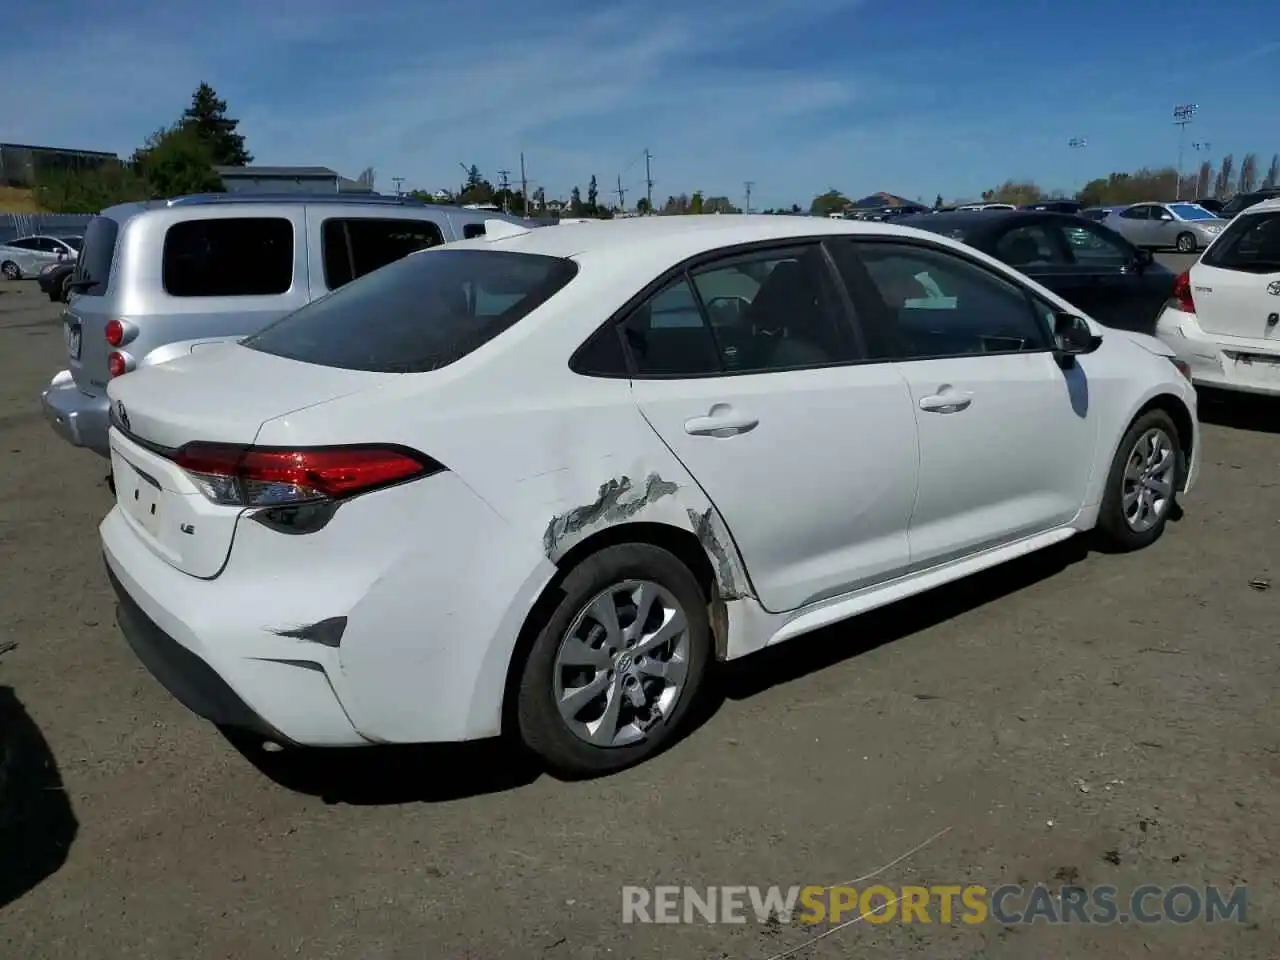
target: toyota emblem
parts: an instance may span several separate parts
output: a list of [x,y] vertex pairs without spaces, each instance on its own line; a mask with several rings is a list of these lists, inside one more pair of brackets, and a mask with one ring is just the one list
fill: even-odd
[[1267,292],[1272,295],[1280,296],[1280,281],[1273,281],[1267,285]]
[[120,423],[126,431],[131,428],[126,409],[123,403],[117,403],[117,416]]

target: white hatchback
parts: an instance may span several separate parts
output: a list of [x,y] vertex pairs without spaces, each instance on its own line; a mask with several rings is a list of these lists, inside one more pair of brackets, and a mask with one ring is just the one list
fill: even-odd
[[736,658],[1097,528],[1109,545],[1130,550],[1153,543],[1196,474],[1199,446],[1195,391],[1166,348],[1152,338],[1099,327],[1048,291],[987,256],[934,234],[882,224],[771,216],[641,218],[536,230],[493,224],[485,237],[411,254],[295,312],[240,344],[221,344],[111,382],[111,450],[117,503],[100,528],[125,636],[148,667],[188,707],[219,724],[253,730],[281,744],[336,745],[466,740],[512,733],[562,777],[607,773],[649,757],[680,732],[717,661]]
[[1237,216],[1194,266],[1177,278],[1173,296],[1157,321],[1156,335],[1189,366],[1195,384],[1258,394],[1280,395],[1280,198],[1258,203]]

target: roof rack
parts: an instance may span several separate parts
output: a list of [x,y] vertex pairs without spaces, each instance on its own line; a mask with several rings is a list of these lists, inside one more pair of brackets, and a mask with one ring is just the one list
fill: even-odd
[[432,206],[424,201],[415,197],[351,193],[231,193],[220,193],[189,195],[172,198],[167,201],[167,206],[208,205],[223,203],[324,203],[421,207]]

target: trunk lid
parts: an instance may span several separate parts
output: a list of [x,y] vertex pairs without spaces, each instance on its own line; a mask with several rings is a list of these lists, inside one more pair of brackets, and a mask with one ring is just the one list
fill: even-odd
[[1280,324],[1269,319],[1280,313],[1280,266],[1270,273],[1256,273],[1199,265],[1192,271],[1191,283],[1196,315],[1201,328],[1207,333],[1243,338],[1280,340]]
[[220,343],[158,366],[145,368],[113,381],[108,391],[114,419],[126,430],[111,430],[111,459],[118,506],[132,529],[153,553],[183,572],[202,579],[218,576],[230,551],[237,522],[246,508],[213,503],[170,457],[173,451],[192,440],[250,446],[265,421],[398,379],[398,375],[341,370],[282,359],[230,343]]

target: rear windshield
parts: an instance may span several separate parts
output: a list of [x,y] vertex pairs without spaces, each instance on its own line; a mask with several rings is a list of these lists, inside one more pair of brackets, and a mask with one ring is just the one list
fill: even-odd
[[1268,191],[1242,194],[1233,197],[1223,208],[1221,213],[1232,217],[1247,208],[1270,198],[1280,196],[1280,192]]
[[107,293],[115,249],[119,233],[119,222],[109,217],[98,216],[92,219],[86,228],[80,254],[77,259],[73,279],[79,294],[83,296],[103,296]]
[[1280,211],[1259,214],[1249,214],[1235,218],[1228,228],[1206,251],[1202,257],[1202,262],[1209,266],[1252,273],[1280,273]]
[[502,333],[563,288],[578,272],[574,261],[555,257],[491,250],[433,250],[415,253],[360,278],[286,316],[243,342],[246,347],[276,356],[341,369],[393,373],[427,372],[453,363]]

